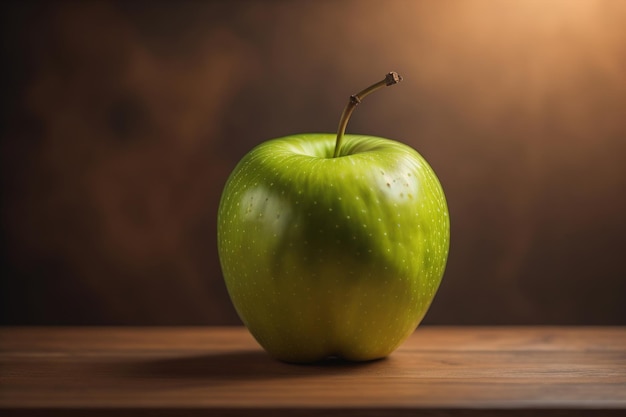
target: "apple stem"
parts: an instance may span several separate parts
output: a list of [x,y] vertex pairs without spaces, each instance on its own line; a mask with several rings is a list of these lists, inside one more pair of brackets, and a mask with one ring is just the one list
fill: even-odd
[[397,72],[389,72],[384,79],[368,87],[355,95],[351,95],[348,103],[344,109],[341,117],[338,129],[333,157],[334,158],[338,157],[340,153],[341,144],[347,125],[352,113],[356,107],[366,96],[379,89],[386,86],[390,86],[399,83],[403,79]]

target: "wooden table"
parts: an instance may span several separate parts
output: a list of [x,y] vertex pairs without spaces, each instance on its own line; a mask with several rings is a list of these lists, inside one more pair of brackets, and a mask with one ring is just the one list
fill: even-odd
[[250,415],[341,416],[406,415],[452,416],[497,415],[586,415],[601,416],[626,415],[626,327],[431,327],[423,326],[388,359],[360,364],[332,362],[312,365],[290,365],[268,358],[244,328],[119,328],[0,328],[0,415]]

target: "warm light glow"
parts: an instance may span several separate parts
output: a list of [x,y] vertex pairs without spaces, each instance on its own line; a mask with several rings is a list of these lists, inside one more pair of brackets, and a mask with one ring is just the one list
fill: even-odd
[[217,203],[228,173],[245,153],[265,139],[297,133],[334,131],[347,97],[391,70],[403,75],[402,85],[362,105],[350,120],[347,133],[370,134],[403,141],[423,154],[438,174],[450,204],[452,244],[445,283],[427,318],[439,323],[548,322],[625,324],[624,250],[626,195],[626,0],[472,0],[416,1],[344,0],[277,2],[94,2],[8,3],[3,38],[4,67],[2,161],[2,219],[8,286],[0,292],[1,313],[22,315],[22,323],[234,323],[236,319],[222,282],[215,245]]

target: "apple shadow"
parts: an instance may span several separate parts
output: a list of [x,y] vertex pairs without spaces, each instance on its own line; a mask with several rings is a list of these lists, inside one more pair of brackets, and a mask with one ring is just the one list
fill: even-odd
[[204,383],[221,384],[243,380],[262,380],[286,378],[305,378],[310,376],[331,375],[340,373],[344,374],[362,370],[376,363],[384,361],[384,359],[367,362],[352,362],[334,358],[308,364],[295,364],[282,362],[269,356],[266,352],[259,350],[250,350],[213,354],[188,356],[167,358],[168,357],[128,361],[118,364],[119,369],[124,376],[129,378],[183,380],[200,380]]

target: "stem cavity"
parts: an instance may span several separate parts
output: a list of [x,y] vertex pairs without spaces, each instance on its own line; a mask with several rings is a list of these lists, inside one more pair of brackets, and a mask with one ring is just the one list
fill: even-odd
[[379,89],[386,86],[390,86],[399,83],[403,79],[397,72],[389,72],[384,79],[368,87],[355,95],[351,95],[348,103],[344,109],[339,124],[333,158],[339,157],[340,153],[341,144],[347,125],[352,113],[356,107],[366,96]]

